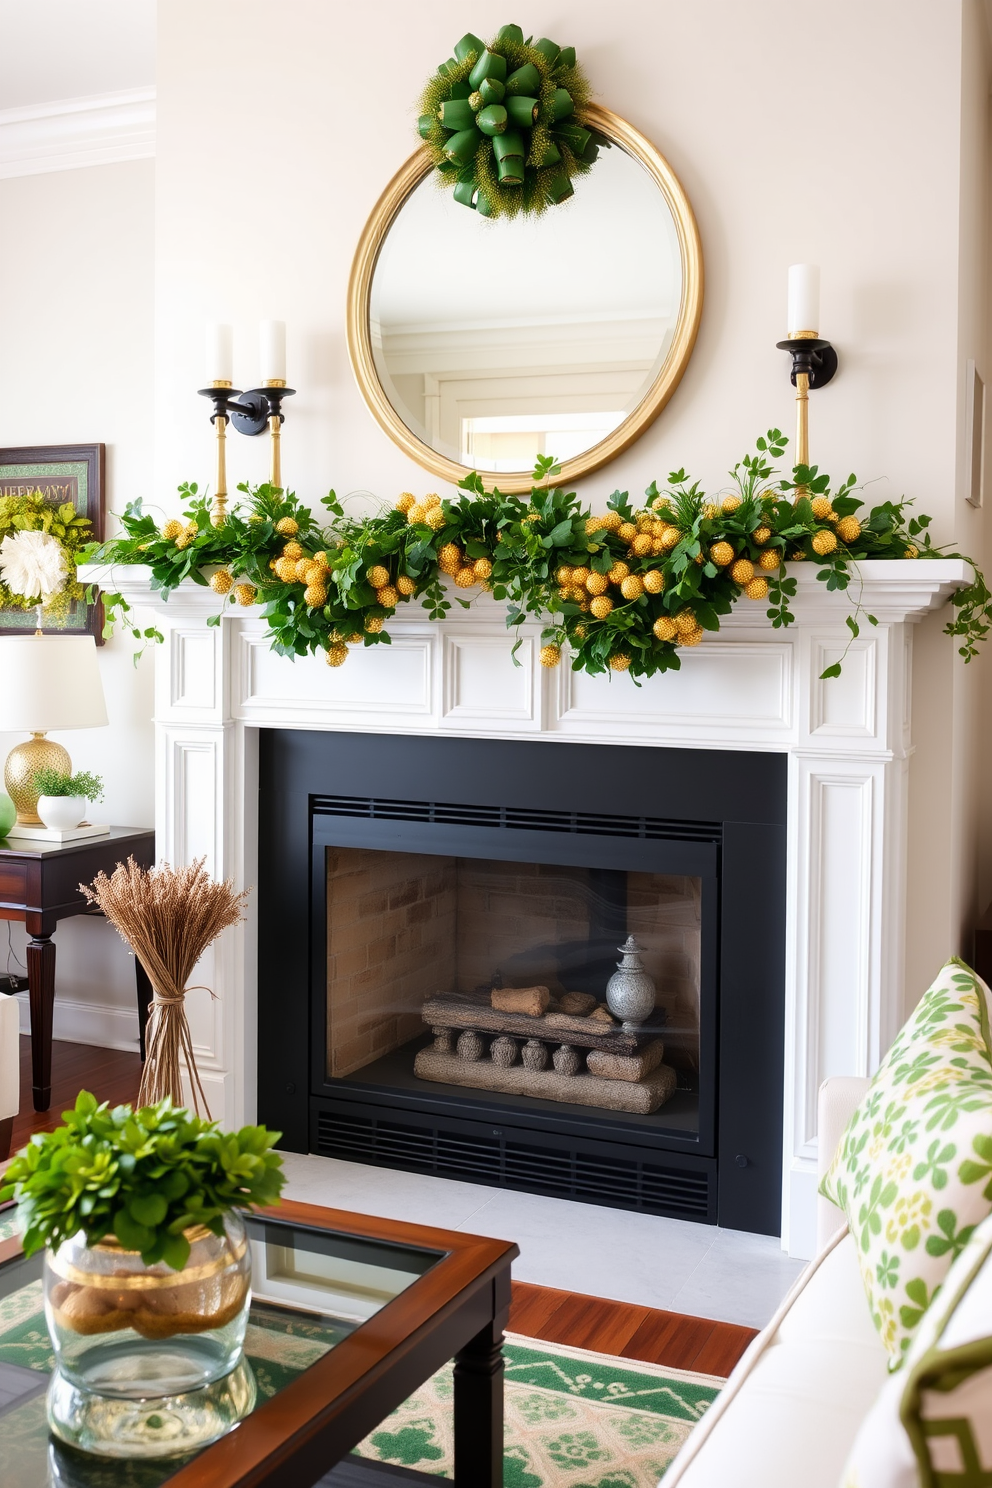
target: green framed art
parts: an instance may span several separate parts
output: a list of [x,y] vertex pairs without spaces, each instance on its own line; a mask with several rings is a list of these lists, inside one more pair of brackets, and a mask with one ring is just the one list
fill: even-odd
[[[68,503],[92,525],[85,531],[87,540],[102,541],[104,533],[105,501],[105,444],[0,448],[0,498],[26,496],[40,490],[47,506],[58,507]],[[68,634],[92,634],[98,646],[103,644],[103,608],[99,598],[90,605],[81,597],[71,600],[57,627],[60,632]],[[31,634],[35,627],[33,613],[8,603],[0,605],[0,634]]]

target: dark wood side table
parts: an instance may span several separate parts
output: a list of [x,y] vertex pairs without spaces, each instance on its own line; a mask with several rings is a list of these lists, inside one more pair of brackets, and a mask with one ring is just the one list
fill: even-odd
[[[0,839],[0,919],[24,921],[29,937],[27,954],[32,1050],[32,1074],[34,1109],[48,1111],[51,1099],[51,1061],[56,952],[52,937],[59,919],[94,912],[77,888],[80,883],[90,883],[101,870],[109,874],[117,864],[132,855],[140,867],[151,867],[155,860],[155,832],[145,829],[112,828],[108,834],[58,845],[23,839]],[[151,989],[146,974],[136,956],[137,995],[142,1041]]]

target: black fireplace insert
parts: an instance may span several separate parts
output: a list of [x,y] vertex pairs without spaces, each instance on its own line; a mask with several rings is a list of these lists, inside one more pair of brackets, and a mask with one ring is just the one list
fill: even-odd
[[[284,1147],[777,1235],[780,1214],[784,995],[786,760],[781,754],[262,729],[259,764],[258,1119],[282,1131]],[[628,935],[656,988],[655,1009],[623,1024],[607,1005],[606,988]]]

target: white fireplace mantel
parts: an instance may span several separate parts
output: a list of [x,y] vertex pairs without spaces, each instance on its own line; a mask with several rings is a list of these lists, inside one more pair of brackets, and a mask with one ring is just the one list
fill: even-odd
[[[260,726],[427,734],[783,752],[789,755],[783,1243],[794,1255],[811,1255],[814,1235],[817,1088],[826,1075],[869,1073],[891,1041],[901,1020],[905,929],[905,851],[911,724],[912,626],[972,576],[960,560],[863,562],[847,594],[828,593],[813,564],[789,565],[798,582],[794,626],[774,631],[760,605],[742,599],[717,634],[682,655],[682,668],[635,686],[628,676],[597,677],[539,666],[540,624],[506,630],[504,608],[485,595],[436,624],[410,604],[389,623],[392,645],[353,649],[344,667],[329,670],[321,657],[287,660],[270,651],[263,622],[249,610],[229,608],[221,626],[207,626],[221,603],[211,590],[187,582],[164,603],[145,567],[85,568],[80,578],[122,593],[134,608],[153,611],[166,639],[156,658],[156,828],[159,857],[177,864],[205,855],[209,871],[244,887],[255,883],[257,734]],[[231,1123],[255,1118],[255,925],[224,936],[197,975],[217,994],[190,993],[189,1003],[198,1062],[213,1114]],[[839,680],[818,680],[852,640],[844,620],[856,600],[878,620],[851,642]],[[510,654],[518,634],[523,637],[515,667]]]

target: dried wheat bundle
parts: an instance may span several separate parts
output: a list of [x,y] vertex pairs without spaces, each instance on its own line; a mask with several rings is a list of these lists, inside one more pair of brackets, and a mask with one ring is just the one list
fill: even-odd
[[203,858],[177,870],[166,864],[149,870],[141,869],[130,856],[126,864],[119,864],[109,877],[101,871],[90,886],[78,886],[88,901],[98,906],[137,955],[151,982],[154,994],[148,1023],[145,1061],[138,1099],[141,1106],[171,1096],[177,1106],[184,1105],[180,1068],[180,1053],[188,1070],[195,1112],[210,1114],[196,1067],[184,1002],[189,977],[206,948],[228,927],[240,922],[248,892],[235,893],[232,882],[216,883],[205,870]]

